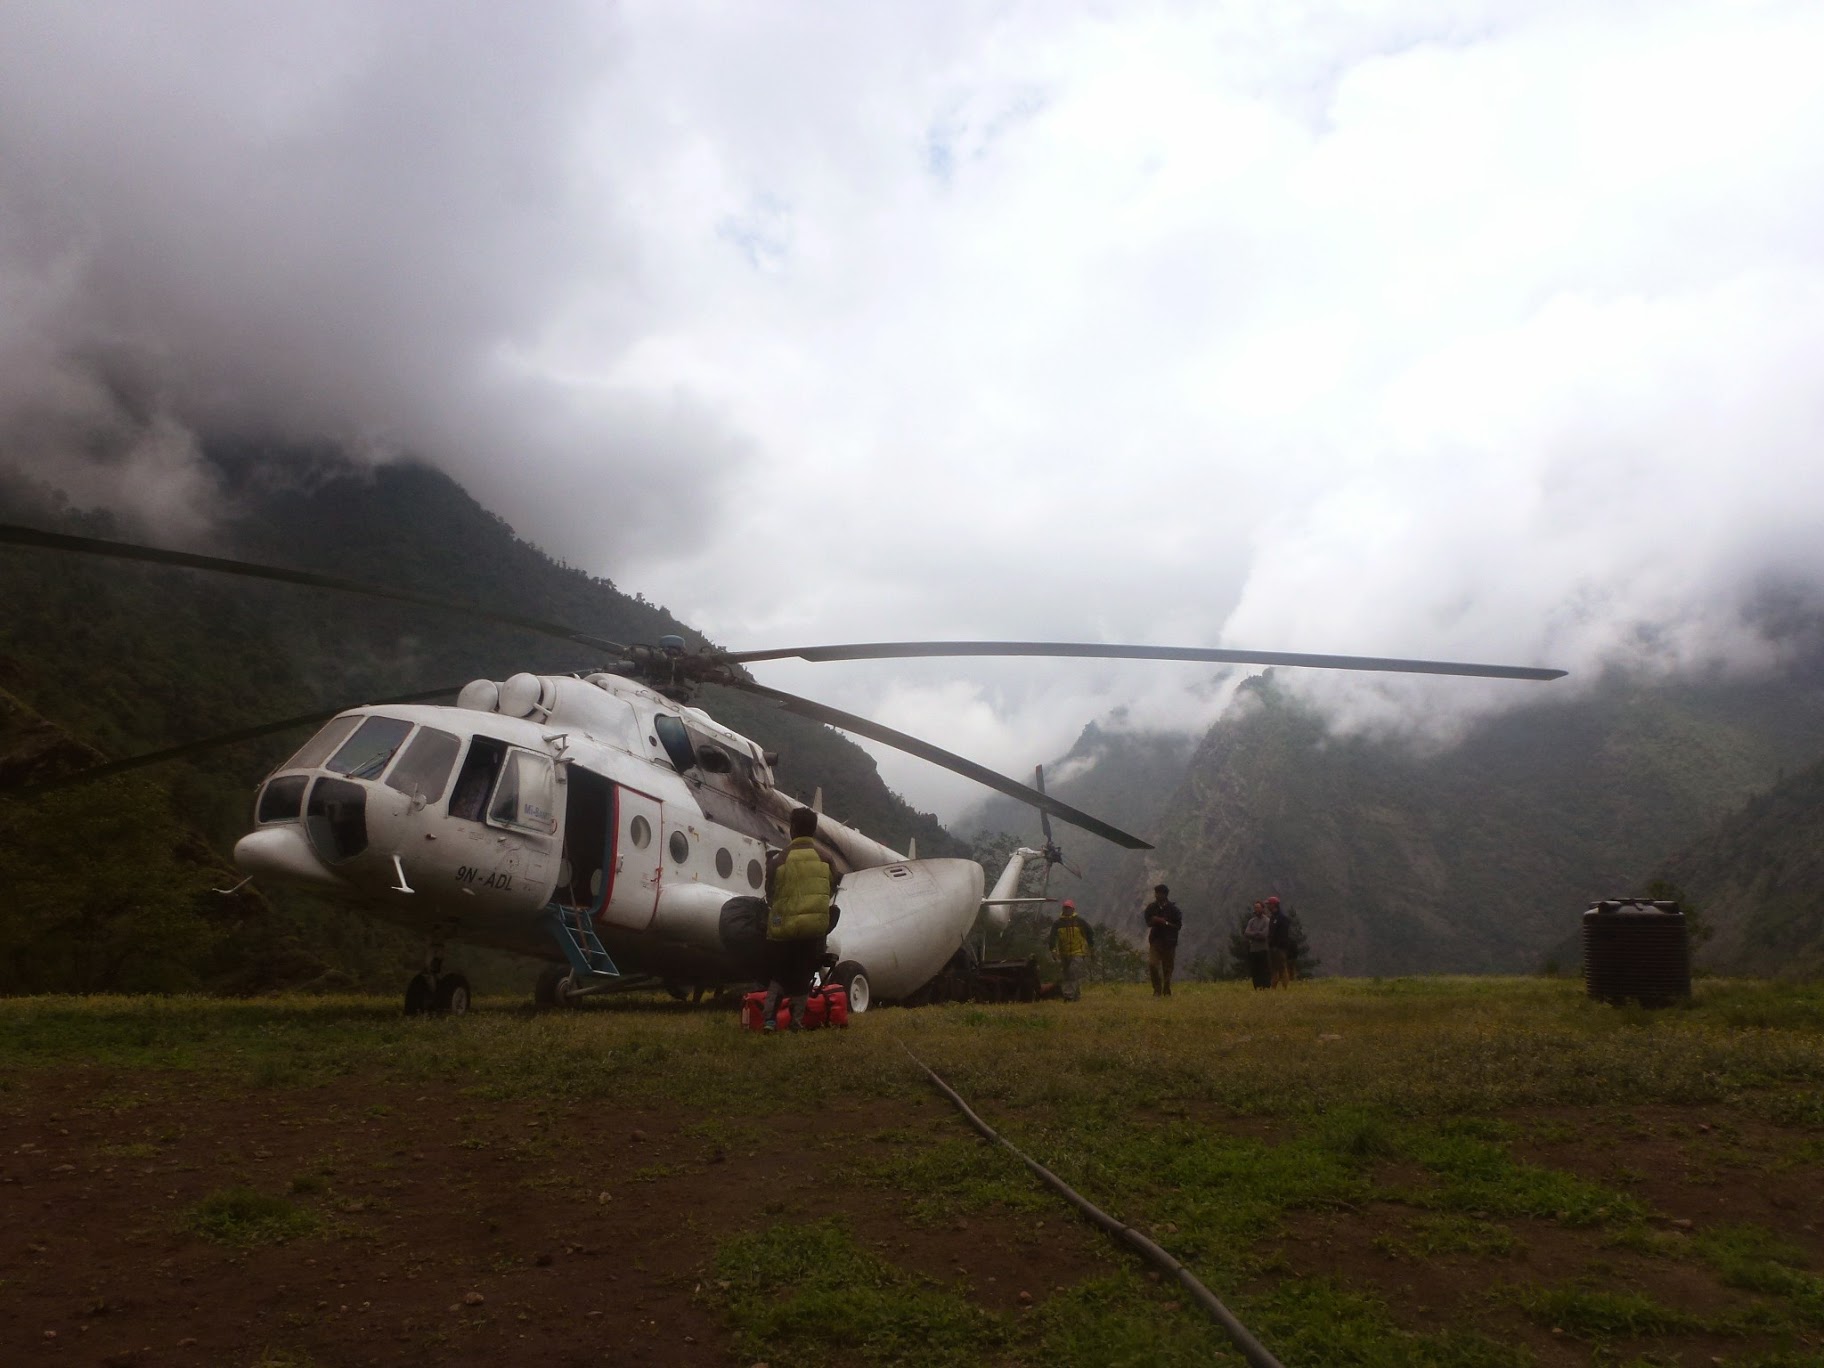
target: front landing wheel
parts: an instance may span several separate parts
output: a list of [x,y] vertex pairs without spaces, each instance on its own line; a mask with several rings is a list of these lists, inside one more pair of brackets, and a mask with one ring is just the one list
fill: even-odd
[[408,1017],[420,1016],[432,1010],[435,990],[431,976],[421,971],[409,981],[404,998],[404,1015]]

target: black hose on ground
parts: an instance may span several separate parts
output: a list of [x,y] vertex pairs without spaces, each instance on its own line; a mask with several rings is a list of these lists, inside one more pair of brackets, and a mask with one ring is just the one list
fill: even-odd
[[977,1115],[966,1102],[902,1042],[898,1042],[909,1058],[960,1111],[981,1135],[1012,1153],[1034,1175],[1076,1207],[1088,1219],[1141,1254],[1149,1262],[1173,1276],[1223,1330],[1254,1368],[1283,1368],[1282,1364],[1271,1354],[1203,1283],[1165,1250],[1138,1231],[1119,1222],[1088,1201],[1056,1175],[1011,1144]]

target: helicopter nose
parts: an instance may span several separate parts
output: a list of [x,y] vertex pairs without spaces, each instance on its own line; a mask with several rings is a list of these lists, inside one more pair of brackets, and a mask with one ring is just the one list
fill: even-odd
[[234,847],[233,858],[238,868],[250,876],[266,877],[327,887],[342,887],[344,882],[316,856],[300,824],[289,823],[258,829],[241,838]]

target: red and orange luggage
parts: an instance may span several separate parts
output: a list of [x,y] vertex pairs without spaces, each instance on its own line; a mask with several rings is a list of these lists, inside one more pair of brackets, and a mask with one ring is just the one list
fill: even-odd
[[[808,996],[804,1018],[804,1029],[816,1029],[824,1027],[847,1027],[849,1013],[846,989],[837,984],[811,990]],[[740,1020],[745,1030],[762,1031],[765,991],[757,990],[744,995]],[[781,1032],[789,1028],[791,998],[781,996],[776,1012],[776,1026]]]

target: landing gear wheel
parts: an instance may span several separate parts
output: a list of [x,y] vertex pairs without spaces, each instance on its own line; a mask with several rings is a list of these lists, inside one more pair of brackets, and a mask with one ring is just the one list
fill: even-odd
[[427,974],[420,972],[409,981],[404,1000],[404,1015],[408,1017],[420,1016],[432,1010],[434,995],[433,982]]
[[437,1012],[453,1015],[466,1015],[470,1006],[471,991],[467,979],[460,974],[453,973],[440,976],[435,992],[434,1007]]
[[574,1007],[580,1001],[574,990],[574,973],[568,965],[550,964],[542,970],[535,989],[535,1004],[541,1008]]
[[861,965],[853,961],[846,961],[835,966],[831,981],[845,989],[848,997],[848,1007],[851,1015],[867,1012],[870,1006],[871,992],[868,978]]

